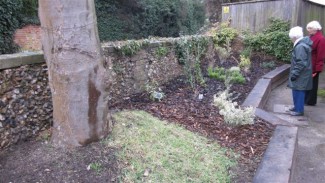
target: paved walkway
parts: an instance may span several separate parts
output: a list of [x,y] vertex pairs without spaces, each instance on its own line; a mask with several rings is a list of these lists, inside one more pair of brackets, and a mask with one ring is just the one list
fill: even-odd
[[[292,104],[292,100],[291,89],[287,88],[285,83],[272,91],[265,108],[268,111],[273,112],[277,116],[288,121],[292,124],[298,126],[298,143],[295,150],[296,158],[293,165],[291,182],[296,183],[325,183],[325,99],[318,98],[318,104],[315,106],[305,106],[305,117],[291,117],[285,112]],[[325,72],[320,75],[320,84],[319,88],[325,89]]]

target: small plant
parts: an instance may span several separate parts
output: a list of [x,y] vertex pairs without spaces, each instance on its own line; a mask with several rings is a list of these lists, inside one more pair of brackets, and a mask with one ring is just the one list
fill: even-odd
[[143,44],[143,43],[139,41],[129,40],[128,40],[126,44],[120,47],[117,47],[118,51],[123,55],[126,56],[130,56],[134,55],[142,48]]
[[228,23],[222,23],[220,27],[216,32],[215,36],[213,38],[215,44],[219,46],[223,46],[227,44],[227,43],[231,43],[236,36],[238,35],[238,31],[236,29],[229,27]]
[[44,141],[49,141],[51,136],[49,133],[46,133],[42,134],[42,139],[46,140]]
[[251,62],[250,58],[243,55],[240,55],[240,60],[239,67],[242,69],[246,72],[249,70],[251,66]]
[[175,53],[178,58],[178,60],[179,64],[183,65],[185,74],[187,78],[188,82],[191,86],[193,88],[197,86],[198,85],[202,85],[205,83],[201,69],[200,65],[201,61],[201,58],[205,53],[207,49],[208,45],[208,41],[206,37],[198,36],[193,36],[189,37],[183,37],[177,41],[175,51]]
[[226,77],[230,77],[230,83],[234,83],[243,84],[247,81],[246,80],[242,74],[241,75],[240,71],[232,71],[228,70],[226,75],[228,76]]
[[209,77],[214,78],[221,81],[225,81],[226,78],[225,69],[221,67],[215,67],[214,69],[210,67],[209,69],[208,67],[208,75]]
[[167,47],[162,46],[158,47],[155,51],[155,54],[159,59],[167,55],[167,54],[169,50]]
[[215,48],[218,55],[221,61],[225,60],[230,57],[231,53],[231,52],[227,50],[228,49],[218,46],[215,47]]
[[232,98],[231,100],[232,95],[229,91],[230,86],[227,86],[227,89],[219,94],[218,96],[214,96],[214,105],[218,107],[219,109],[219,114],[223,116],[226,123],[233,125],[239,125],[254,124],[254,120],[255,116],[254,113],[255,111],[253,107],[242,108],[238,106],[237,102],[232,102]]
[[96,162],[94,163],[92,163],[90,164],[88,169],[91,169],[97,172],[98,174],[102,169],[102,165],[100,163]]
[[124,69],[122,64],[117,63],[113,63],[113,64],[112,68],[114,72],[118,74],[119,73],[123,73]]
[[208,73],[209,77],[214,78],[221,81],[232,83],[244,84],[246,80],[240,72],[241,71],[233,68],[229,69],[228,70],[221,67],[215,67],[214,69],[212,68],[208,68]]
[[159,91],[153,91],[150,95],[150,99],[152,100],[156,100],[161,101],[163,99],[164,95],[164,93]]
[[145,84],[145,89],[148,94],[149,94],[149,98],[153,101],[157,101],[155,100],[161,101],[165,95],[164,94],[161,90],[161,88],[159,88],[159,86],[158,82],[154,81],[150,82],[147,82],[146,86]]
[[247,58],[250,58],[251,57],[252,49],[250,47],[246,47],[241,53],[240,55],[242,55]]
[[265,62],[261,63],[260,67],[261,66],[263,68],[270,68],[271,69],[275,67],[275,62],[273,61],[269,62]]

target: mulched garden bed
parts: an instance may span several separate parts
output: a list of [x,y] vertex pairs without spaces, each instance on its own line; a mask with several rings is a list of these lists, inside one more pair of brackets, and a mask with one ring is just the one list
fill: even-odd
[[[1,75],[10,87],[1,98],[1,112],[9,116],[1,116],[0,139],[8,140],[0,146],[8,149],[0,150],[0,176],[4,181],[21,182],[36,181],[53,182],[60,181],[59,177],[66,177],[62,180],[69,182],[81,182],[88,181],[106,182],[115,181],[120,171],[116,168],[115,150],[104,147],[99,143],[94,143],[84,148],[79,148],[72,152],[54,149],[49,145],[44,143],[48,137],[46,129],[50,128],[52,122],[51,109],[51,100],[46,79],[46,66],[44,65],[24,66],[12,72],[5,72]],[[198,86],[194,89],[189,86],[185,77],[180,77],[162,86],[165,97],[160,101],[153,101],[149,99],[148,93],[141,93],[131,97],[123,102],[112,104],[108,107],[113,111],[127,109],[145,110],[155,116],[173,123],[177,123],[189,130],[207,137],[213,141],[217,141],[221,146],[230,148],[241,155],[238,166],[230,171],[236,175],[232,182],[251,182],[255,172],[274,130],[273,126],[260,119],[255,118],[255,124],[236,127],[229,126],[223,122],[223,117],[219,115],[219,109],[212,105],[214,95],[225,89],[224,83],[208,77],[206,72],[207,68],[203,65],[202,69],[206,82],[204,86]],[[272,70],[271,68],[265,68],[261,67],[262,62],[276,61],[262,54],[254,54],[251,59],[252,63],[251,72],[245,73],[246,85],[234,84],[231,89],[234,93],[240,95],[235,101],[242,103],[261,76]],[[227,68],[238,65],[237,61],[232,57],[239,59],[239,54],[235,53],[231,58],[222,63],[218,60],[219,66]],[[86,166],[99,161],[102,165],[100,172],[88,171]],[[19,141],[22,134],[31,140],[17,145],[11,145]],[[16,123],[14,116],[21,116],[23,123]],[[20,78],[27,78],[26,83],[22,83]],[[203,100],[198,99],[198,94],[203,94]],[[15,81],[20,84],[16,86],[10,84]],[[273,63],[277,66],[282,64],[278,62]],[[28,110],[33,106],[35,111]],[[34,137],[41,133],[38,139]],[[238,50],[234,45],[233,50]]]
[[[162,119],[179,124],[191,131],[207,137],[213,141],[217,141],[221,146],[230,148],[241,155],[238,166],[231,171],[236,175],[233,182],[249,182],[251,181],[264,152],[273,133],[274,126],[258,118],[255,119],[255,124],[251,125],[245,125],[236,127],[225,124],[222,116],[220,115],[217,107],[213,106],[213,96],[219,92],[225,89],[224,83],[208,77],[206,72],[207,68],[202,68],[206,82],[204,86],[198,86],[194,89],[187,83],[185,77],[180,77],[172,81],[161,87],[165,97],[160,101],[151,101],[148,93],[142,93],[133,96],[121,103],[111,105],[109,109],[114,110],[132,109],[133,110],[144,110]],[[264,68],[260,66],[264,62],[272,61],[272,59],[259,54],[254,54],[251,60],[252,64],[250,71],[244,74],[247,81],[246,84],[234,84],[231,88],[231,92],[239,96],[236,100],[240,105],[243,102],[257,82],[263,75],[272,70],[271,68]],[[218,64],[221,67],[228,68],[239,65],[235,59],[230,59],[225,62]],[[204,98],[201,100],[197,99],[199,94],[203,94]],[[276,66],[282,65],[278,62],[275,62]],[[233,55],[238,58],[238,54]]]

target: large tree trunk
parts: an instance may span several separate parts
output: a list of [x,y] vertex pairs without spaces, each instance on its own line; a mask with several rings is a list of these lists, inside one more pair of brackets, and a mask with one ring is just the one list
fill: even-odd
[[65,147],[68,146],[81,146],[100,139],[107,135],[111,126],[107,106],[107,102],[103,86],[104,70],[102,62],[103,62],[97,28],[94,0],[39,0],[39,13],[42,29],[42,41],[45,58],[49,69],[49,80],[52,93],[53,105],[53,114],[54,120],[52,138],[52,142],[56,145]]

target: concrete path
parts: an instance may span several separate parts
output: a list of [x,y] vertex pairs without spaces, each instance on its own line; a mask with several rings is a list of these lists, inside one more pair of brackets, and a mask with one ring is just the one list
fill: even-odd
[[[292,100],[291,89],[287,88],[285,83],[276,88],[271,92],[267,104],[266,102],[265,110],[271,112],[278,117],[287,121],[293,125],[298,127],[298,143],[295,149],[295,156],[291,173],[291,183],[325,183],[325,99],[318,98],[318,104],[315,106],[305,106],[305,117],[290,117],[286,111],[292,104]],[[322,73],[319,78],[320,84],[319,88],[325,89],[325,73]]]

